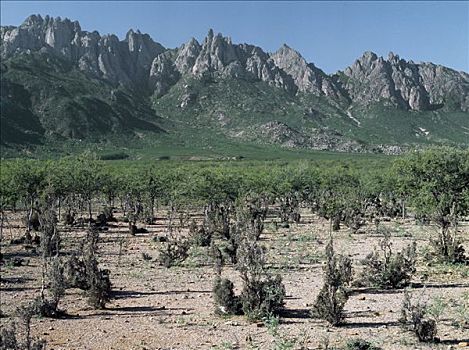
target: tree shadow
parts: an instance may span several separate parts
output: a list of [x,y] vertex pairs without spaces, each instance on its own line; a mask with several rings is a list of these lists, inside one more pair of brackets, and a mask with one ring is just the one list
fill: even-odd
[[154,313],[158,311],[167,311],[168,309],[164,307],[143,306],[127,306],[123,307],[107,307],[106,310],[108,311],[119,312],[119,316],[122,312],[133,313]]
[[446,283],[430,284],[416,283],[412,283],[411,286],[412,288],[417,289],[421,288],[432,289],[451,288],[469,288],[469,283]]
[[346,322],[340,327],[345,328],[370,328],[389,327],[397,327],[400,325],[399,322],[395,321],[391,321],[387,322]]
[[311,318],[311,314],[309,309],[283,309],[279,312],[279,316],[283,319],[282,323],[286,323],[286,324],[290,323],[294,323],[296,322],[289,321],[285,321],[285,319],[309,319]]
[[406,289],[382,289],[374,287],[358,287],[360,288],[355,288],[351,290],[350,295],[371,294],[397,294],[401,293]]
[[210,294],[213,292],[209,290],[181,290],[159,291],[152,291],[148,292],[142,291],[134,291],[124,290],[120,291],[116,289],[113,293],[113,297],[114,299],[137,298],[142,296],[157,295],[169,295],[176,294],[176,295],[192,293],[205,294]]
[[460,343],[469,343],[469,338],[465,338],[467,339],[453,339],[441,340],[440,339],[439,344],[448,345],[458,345]]

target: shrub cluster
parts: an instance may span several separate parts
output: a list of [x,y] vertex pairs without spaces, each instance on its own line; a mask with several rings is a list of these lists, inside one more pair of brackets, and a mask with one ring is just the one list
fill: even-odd
[[342,323],[344,319],[344,308],[349,296],[347,287],[352,278],[352,267],[351,260],[347,257],[335,253],[333,245],[332,235],[326,247],[326,264],[324,268],[325,276],[324,284],[319,294],[316,299],[312,312],[313,317],[324,319],[332,325],[336,326]]

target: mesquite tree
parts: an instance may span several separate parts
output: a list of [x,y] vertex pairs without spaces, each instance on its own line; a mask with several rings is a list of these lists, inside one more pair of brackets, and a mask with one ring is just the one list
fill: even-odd
[[446,261],[457,262],[464,260],[464,250],[457,236],[457,226],[459,218],[468,214],[469,206],[469,151],[458,150],[446,148],[435,148],[409,154],[405,157],[396,161],[394,166],[399,182],[400,190],[408,196],[415,208],[416,214],[424,215],[430,218],[439,228],[439,234],[434,243],[437,254]]

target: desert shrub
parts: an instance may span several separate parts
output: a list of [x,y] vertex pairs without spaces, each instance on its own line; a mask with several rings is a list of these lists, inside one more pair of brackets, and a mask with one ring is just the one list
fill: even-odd
[[249,199],[241,200],[236,207],[236,212],[235,223],[231,225],[226,237],[228,242],[224,249],[225,254],[227,255],[233,264],[238,264],[238,250],[243,240],[256,241],[258,240],[264,228],[264,222],[267,212],[267,205],[264,200],[258,199]]
[[299,197],[298,193],[292,193],[294,194],[289,194],[280,198],[279,197],[280,206],[279,204],[280,218],[282,223],[287,223],[291,221],[297,223],[300,221],[301,217],[299,210]]
[[65,225],[72,226],[75,222],[75,213],[70,209],[68,209],[62,216],[62,220]]
[[48,274],[49,288],[53,303],[57,305],[62,297],[65,293],[66,286],[64,281],[63,268],[61,264],[60,259],[57,257],[52,260],[48,270]]
[[67,287],[72,288],[78,288],[84,290],[89,288],[86,276],[86,269],[85,264],[82,258],[78,258],[76,254],[72,254],[66,261],[64,268],[64,272],[65,280]]
[[252,320],[261,320],[266,317],[277,314],[280,309],[284,304],[285,289],[280,276],[271,276],[265,269],[265,262],[264,251],[259,245],[254,235],[250,232],[239,232],[239,238],[235,239],[239,246],[236,250],[236,268],[240,273],[243,284],[243,289],[239,296],[234,295],[233,284],[230,280],[221,278],[221,267],[223,263],[223,256],[217,247],[212,246],[213,253],[217,275],[214,285],[213,295],[219,312],[233,314],[241,312]]
[[142,253],[142,258],[144,261],[148,261],[152,260],[152,256],[149,254],[145,252]]
[[185,239],[170,238],[167,243],[164,247],[160,249],[159,254],[159,260],[162,265],[168,268],[179,265],[188,258],[189,254],[188,254],[190,247],[189,241]]
[[240,273],[243,284],[243,289],[240,298],[243,312],[249,319],[258,320],[272,314],[276,315],[284,303],[285,289],[280,276],[273,277],[265,271],[265,260],[264,249],[259,246],[257,242],[252,236],[245,234],[242,238],[238,251],[236,268]]
[[213,289],[214,301],[217,306],[216,313],[223,314],[239,314],[241,307],[239,297],[235,296],[233,283],[228,279],[222,279],[218,276],[215,281]]
[[347,208],[345,209],[343,215],[342,219],[344,223],[352,232],[353,233],[357,233],[360,228],[365,225],[365,217],[363,211],[359,209],[361,208],[351,206],[353,207]]
[[210,257],[213,263],[215,272],[218,276],[220,276],[223,268],[224,262],[224,258],[222,253],[220,249],[215,245],[213,241],[212,240],[211,245],[209,251]]
[[42,212],[40,216],[41,228],[41,233],[40,244],[42,253],[44,257],[50,257],[54,255],[58,254],[60,247],[61,240],[57,226],[57,219],[55,211],[50,208],[45,208]]
[[268,276],[261,280],[256,279],[244,283],[244,287],[240,297],[243,312],[249,319],[258,320],[271,314],[276,314],[284,304],[285,292],[285,288],[282,282],[282,276],[278,275],[274,277]]
[[431,342],[436,340],[437,330],[437,325],[436,320],[428,316],[428,311],[427,304],[418,299],[417,304],[412,304],[411,299],[411,295],[406,290],[401,310],[401,316],[400,321],[404,327],[410,325],[412,329],[420,341],[425,342]]
[[41,227],[40,217],[39,213],[37,209],[32,209],[27,215],[24,219],[23,221],[27,228],[28,233],[30,230],[39,231]]
[[38,314],[44,317],[56,317],[61,316],[64,312],[59,309],[59,303],[65,292],[66,288],[66,284],[61,263],[57,256],[49,261],[45,261],[45,268],[43,278],[43,284],[40,297],[36,298],[34,302],[34,306]]
[[37,309],[34,302],[20,306],[15,313],[18,319],[18,323],[14,321],[9,324],[2,327],[0,331],[0,350],[43,350],[46,346],[46,342],[43,340],[31,337],[31,321],[33,316],[37,314]]
[[312,314],[315,317],[324,319],[334,326],[341,324],[344,318],[343,310],[348,297],[347,286],[352,278],[352,267],[350,259],[341,255],[335,253],[333,245],[333,241],[331,237],[326,247],[326,264],[324,268],[325,276],[325,282],[317,298],[313,307]]
[[19,346],[16,333],[16,326],[13,322],[12,324],[2,326],[0,330],[0,350],[14,350],[19,349]]
[[97,251],[98,232],[94,229],[90,228],[87,233],[83,247],[83,260],[85,267],[88,288],[86,291],[88,298],[88,303],[95,308],[104,308],[106,303],[110,300],[111,289],[111,285],[109,273],[109,270],[99,268],[96,255]]
[[374,345],[366,340],[362,339],[354,339],[347,341],[345,348],[343,349],[346,350],[381,350],[381,348]]
[[65,265],[65,281],[68,286],[83,289],[88,299],[88,303],[95,308],[104,308],[106,303],[110,300],[112,286],[110,279],[109,270],[99,268],[96,255],[97,251],[98,231],[93,228],[89,228],[87,235],[82,243],[82,252],[81,256],[73,255],[69,258]]
[[90,286],[86,293],[88,297],[88,302],[91,306],[95,308],[100,309],[104,308],[106,303],[109,302],[111,293],[111,285],[109,273],[109,270],[103,269],[99,269],[95,263],[89,262],[94,265],[91,269],[88,275],[88,280]]
[[453,223],[453,228],[452,230],[448,227],[442,229],[436,239],[432,239],[430,243],[433,248],[433,254],[431,254],[431,259],[446,262],[457,264],[469,263],[469,258],[465,254],[465,250],[463,246],[460,238],[457,234],[457,223]]
[[401,288],[407,286],[410,282],[412,276],[415,271],[416,260],[417,256],[416,251],[416,243],[414,242],[400,252],[393,254],[392,247],[392,243],[390,237],[390,232],[384,229],[384,237],[379,244],[381,252],[376,249],[365,258],[362,262],[365,266],[358,280],[358,284],[369,286],[384,288]]
[[207,247],[208,245],[209,247],[212,240],[212,233],[211,231],[206,229],[203,225],[199,227],[194,220],[193,220],[190,225],[189,230],[189,238],[193,245],[196,246]]
[[114,222],[118,221],[114,218],[113,214],[113,210],[112,207],[105,206],[103,209],[97,216],[95,223],[95,225],[99,227],[103,227],[107,225],[110,222]]
[[398,187],[403,195],[409,198],[414,208],[416,216],[424,217],[434,223],[439,227],[438,235],[434,243],[436,257],[446,262],[455,263],[465,262],[467,258],[464,255],[464,251],[458,236],[457,225],[459,220],[467,214],[469,206],[469,151],[443,147],[436,147],[417,152],[412,152],[396,160],[394,166],[398,181]]

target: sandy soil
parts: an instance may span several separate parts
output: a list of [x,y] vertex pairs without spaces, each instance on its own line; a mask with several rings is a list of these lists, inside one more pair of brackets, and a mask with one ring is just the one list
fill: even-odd
[[[322,349],[342,345],[348,340],[358,338],[366,339],[385,349],[435,349],[464,348],[469,340],[469,324],[464,327],[463,317],[468,317],[469,310],[461,308],[463,303],[469,304],[469,267],[433,266],[421,260],[411,288],[414,298],[421,296],[431,301],[440,296],[448,304],[438,325],[438,334],[442,343],[430,345],[419,343],[413,334],[402,329],[398,323],[404,290],[356,290],[346,304],[346,323],[340,327],[331,327],[323,321],[310,318],[309,311],[321,287],[323,255],[329,227],[327,222],[312,215],[304,210],[301,223],[278,229],[268,223],[260,241],[268,248],[268,258],[272,271],[280,273],[283,277],[287,293],[286,303],[276,337],[263,323],[250,323],[241,316],[227,318],[215,315],[211,292],[215,275],[206,248],[192,249],[190,258],[181,266],[168,269],[157,264],[158,248],[165,243],[153,242],[154,235],[166,235],[163,219],[155,225],[146,225],[149,232],[132,237],[126,234],[126,223],[115,224],[109,231],[101,233],[99,257],[101,266],[110,269],[114,293],[114,297],[104,310],[92,310],[80,290],[70,288],[60,306],[68,315],[60,319],[32,319],[32,335],[46,340],[48,349],[285,349],[280,342],[291,342],[293,349]],[[1,311],[7,316],[0,319],[2,326],[9,321],[16,307],[38,295],[40,286],[40,259],[32,250],[27,251],[20,245],[9,245],[10,236],[19,236],[23,230],[17,213],[9,222],[15,227],[4,229],[1,250],[5,260],[1,268]],[[374,248],[379,239],[373,232],[373,227],[365,227],[360,233],[352,234],[345,228],[334,234],[337,251],[352,257],[356,274],[361,268],[359,261]],[[411,220],[384,223],[393,231],[393,247],[397,251],[415,239],[420,251],[424,251],[435,228],[415,225]],[[85,230],[61,228],[66,253],[76,248]],[[227,266],[222,273],[234,280],[237,290],[241,287],[239,276],[232,266]],[[469,245],[469,224],[464,222],[460,229],[467,248]],[[7,261],[15,256],[23,257],[25,266],[11,267]],[[141,257],[144,252],[154,258],[148,262]],[[119,243],[122,239],[122,254],[119,255]]]

